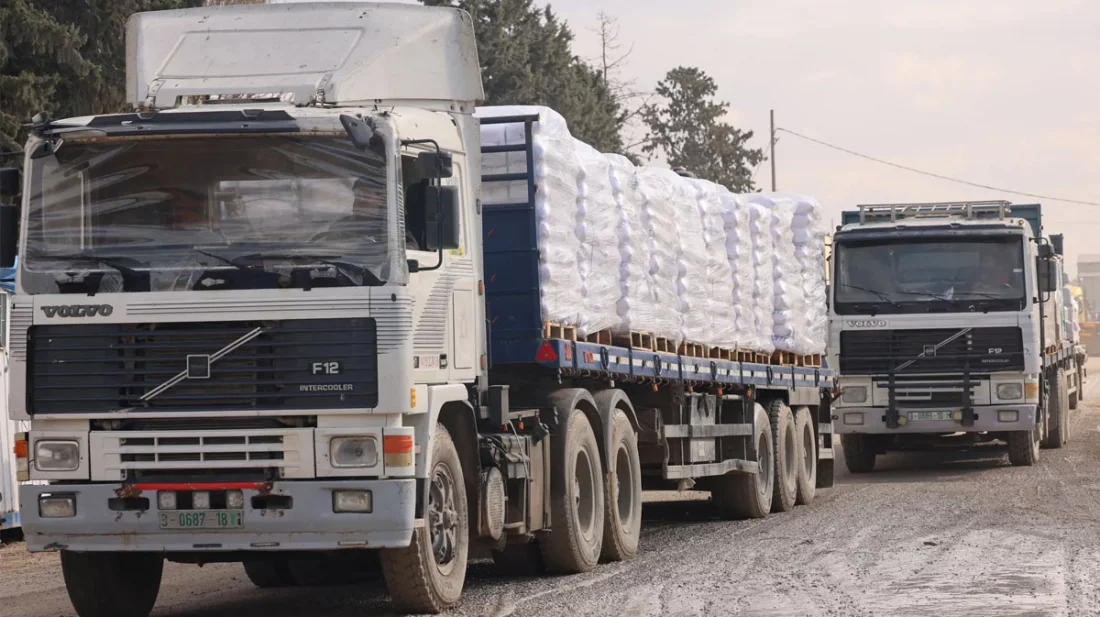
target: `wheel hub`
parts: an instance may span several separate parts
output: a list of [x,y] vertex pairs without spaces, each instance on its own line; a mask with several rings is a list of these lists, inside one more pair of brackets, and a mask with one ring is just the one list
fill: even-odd
[[440,463],[433,471],[429,493],[428,506],[428,522],[433,554],[438,565],[446,565],[455,559],[457,549],[458,513],[455,507],[455,484],[449,469]]

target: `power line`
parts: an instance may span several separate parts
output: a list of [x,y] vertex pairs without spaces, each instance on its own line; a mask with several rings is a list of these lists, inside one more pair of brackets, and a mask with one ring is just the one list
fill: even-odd
[[1100,202],[1062,198],[1002,188],[926,171],[903,165],[864,154],[814,138],[810,137],[789,129],[777,127],[775,132],[785,132],[817,144],[854,156],[896,168],[931,177],[956,183],[978,188],[1050,201],[1054,201],[1089,206],[1100,207]]
[[[754,182],[757,174],[760,169],[765,161],[769,160],[772,155],[773,146],[775,142],[770,142],[768,145],[767,152],[766,156],[761,159],[756,166],[752,175],[749,182]],[[778,139],[775,140],[777,143]]]

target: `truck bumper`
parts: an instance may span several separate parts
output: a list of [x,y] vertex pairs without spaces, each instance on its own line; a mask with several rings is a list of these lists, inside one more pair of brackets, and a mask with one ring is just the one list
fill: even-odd
[[[849,407],[837,408],[834,412],[838,418],[834,423],[834,431],[839,434],[943,434],[961,432],[1003,432],[1032,430],[1036,424],[1037,405],[1011,405],[974,406],[975,420],[972,426],[963,426],[959,420],[913,420],[894,428],[888,428],[885,417],[886,407]],[[953,410],[909,410],[901,409],[898,416],[905,418],[907,412],[922,411],[955,411]]]
[[[21,509],[25,540],[31,553],[64,549],[78,551],[113,551],[194,552],[314,550],[354,548],[387,548],[408,546],[415,526],[416,483],[414,479],[361,481],[329,480],[277,482],[269,494],[292,497],[292,508],[276,510],[259,510],[251,507],[252,497],[259,494],[258,490],[244,489],[243,527],[223,530],[161,530],[159,524],[156,491],[149,490],[140,495],[149,499],[151,509],[144,511],[112,511],[107,504],[120,486],[105,484],[83,484],[25,485],[20,487]],[[371,513],[333,513],[333,490],[371,490],[373,508]],[[64,518],[42,518],[38,506],[41,494],[71,493],[77,498],[75,516]]]

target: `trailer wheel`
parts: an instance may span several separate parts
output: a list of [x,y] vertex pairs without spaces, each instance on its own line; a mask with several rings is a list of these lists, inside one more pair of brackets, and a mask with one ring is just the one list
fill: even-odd
[[813,415],[808,407],[799,407],[795,413],[795,432],[798,443],[797,495],[796,503],[800,505],[809,505],[813,500],[816,493],[818,468],[817,453],[817,437],[811,419]]
[[792,411],[782,400],[777,399],[769,402],[768,409],[775,447],[775,459],[774,468],[775,472],[774,495],[772,510],[778,512],[786,512],[793,508],[797,499],[799,456],[799,440]]
[[296,586],[297,582],[286,559],[273,559],[275,560],[248,561],[242,562],[246,575],[252,584],[260,588],[275,588]]
[[771,510],[773,504],[774,470],[774,441],[768,414],[760,404],[755,404],[754,429],[755,459],[759,466],[757,474],[744,473],[720,476],[713,479],[712,497],[720,516],[727,519],[757,519],[766,517]]
[[590,571],[597,566],[601,551],[603,536],[604,506],[603,474],[598,445],[589,420],[580,409],[573,409],[559,425],[559,432],[551,438],[552,453],[551,468],[551,531],[546,539],[540,542],[543,558],[549,571],[562,574],[574,574]]
[[876,458],[876,451],[868,436],[857,434],[843,434],[841,438],[841,443],[847,468],[852,473],[868,473],[874,470]]
[[637,436],[626,414],[620,410],[615,412],[612,424],[612,440],[606,456],[610,469],[604,474],[605,518],[602,557],[603,561],[621,561],[631,559],[637,554],[640,536],[642,499],[640,461],[637,443]]
[[1040,457],[1041,425],[1037,423],[1034,429],[1027,431],[1016,431],[1008,434],[1006,439],[1010,464],[1014,466],[1031,466],[1038,462]]
[[1054,375],[1049,379],[1050,385],[1047,434],[1042,443],[1043,447],[1055,449],[1063,447],[1068,439],[1068,401],[1066,377],[1063,368],[1057,368]]
[[62,551],[61,556],[62,571],[67,591],[73,606],[80,617],[148,617],[158,597],[163,571],[163,556],[158,553],[136,552],[80,552]]
[[415,529],[409,547],[394,549],[383,549],[380,557],[386,585],[395,608],[402,612],[437,613],[458,603],[462,592],[467,566],[469,538],[467,500],[461,463],[452,439],[446,428],[439,423],[432,446],[424,525]]

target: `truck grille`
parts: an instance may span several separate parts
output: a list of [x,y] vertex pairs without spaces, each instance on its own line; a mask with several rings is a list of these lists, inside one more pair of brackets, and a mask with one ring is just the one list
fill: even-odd
[[129,480],[198,481],[206,479],[265,480],[280,478],[306,477],[312,472],[314,459],[311,429],[278,429],[274,430],[244,430],[229,434],[224,431],[95,431],[91,433],[90,454],[109,479]]
[[30,328],[28,408],[31,413],[96,413],[128,409],[158,411],[179,410],[225,410],[310,409],[375,407],[378,396],[376,325],[374,319],[334,319],[247,322],[48,325]]
[[906,373],[935,373],[962,372],[965,368],[974,373],[986,373],[998,371],[1022,371],[1024,367],[1022,332],[1018,327],[989,327],[983,328],[843,331],[840,337],[840,369],[843,374],[885,374],[896,371]]

